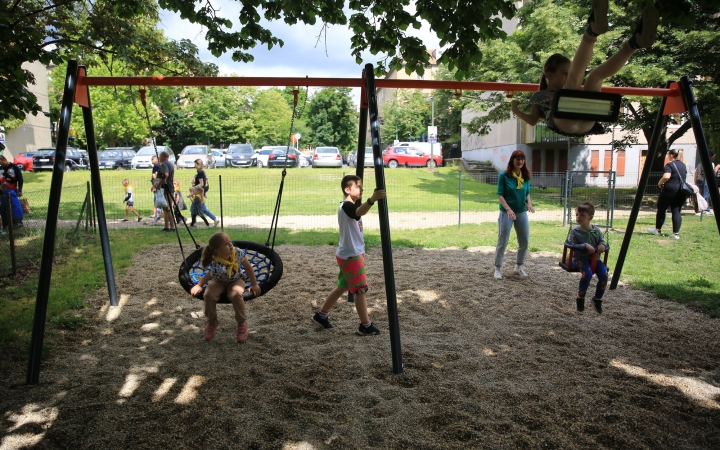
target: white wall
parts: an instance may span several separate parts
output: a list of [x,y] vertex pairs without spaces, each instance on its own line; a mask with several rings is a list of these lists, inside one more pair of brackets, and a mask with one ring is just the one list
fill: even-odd
[[[49,147],[52,145],[51,140],[50,119],[40,112],[37,116],[28,115],[25,122],[17,128],[6,133],[6,148],[3,154],[10,160],[21,153],[38,150],[38,148]],[[29,90],[36,95],[38,103],[43,111],[49,112],[48,89],[47,71],[46,66],[38,62],[24,63],[21,68],[31,71],[35,77],[36,84],[28,86]]]

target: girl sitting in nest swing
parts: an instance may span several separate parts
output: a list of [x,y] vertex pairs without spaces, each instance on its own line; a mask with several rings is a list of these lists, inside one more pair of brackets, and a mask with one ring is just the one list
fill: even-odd
[[544,119],[549,129],[564,135],[581,137],[592,134],[605,134],[603,128],[599,123],[592,121],[554,118],[550,105],[557,89],[581,90],[599,92],[604,80],[614,75],[622,68],[637,49],[651,47],[655,40],[659,17],[657,9],[653,6],[648,6],[643,9],[641,17],[633,35],[619,51],[589,73],[583,87],[583,79],[592,55],[593,48],[598,36],[608,31],[608,0],[594,0],[592,11],[588,20],[588,25],[572,61],[560,54],[554,54],[545,62],[539,91],[532,95],[530,101],[532,105],[531,112],[527,114],[519,110],[517,99],[511,102],[512,112],[520,119],[532,126],[536,125],[539,119]]

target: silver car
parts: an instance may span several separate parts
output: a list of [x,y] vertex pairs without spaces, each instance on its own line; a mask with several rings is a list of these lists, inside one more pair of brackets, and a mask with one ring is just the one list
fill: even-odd
[[337,147],[317,147],[315,150],[312,161],[312,168],[325,167],[342,168],[343,164],[342,155]]
[[212,150],[216,165],[216,168],[225,168],[226,166],[226,157],[224,153],[219,149],[212,149]]

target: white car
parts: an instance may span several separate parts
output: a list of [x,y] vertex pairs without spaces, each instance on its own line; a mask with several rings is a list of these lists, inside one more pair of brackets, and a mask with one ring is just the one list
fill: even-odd
[[[146,146],[139,149],[135,156],[132,159],[131,169],[139,169],[152,170],[152,161],[151,163],[152,156],[156,155],[155,147],[151,146]],[[166,150],[169,154],[169,160],[174,163],[177,161],[171,148],[166,146],[157,146],[157,155]]]
[[182,169],[186,168],[191,169],[195,169],[195,161],[198,159],[202,160],[204,168],[214,169],[216,164],[211,148],[206,145],[189,145],[183,149],[180,156],[177,161],[177,168]]
[[252,158],[254,162],[252,164],[257,166],[259,168],[268,167],[268,160],[270,155],[273,151],[275,147],[271,148],[264,148],[259,151],[256,151],[255,155]]

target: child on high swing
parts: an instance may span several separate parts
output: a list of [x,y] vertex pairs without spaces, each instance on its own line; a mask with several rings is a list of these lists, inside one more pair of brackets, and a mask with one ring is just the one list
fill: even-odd
[[588,20],[588,25],[581,42],[571,62],[567,57],[556,53],[550,56],[544,65],[539,91],[529,99],[532,106],[530,114],[519,111],[517,99],[511,102],[512,112],[520,119],[532,126],[536,125],[539,119],[543,119],[550,129],[561,134],[580,137],[591,134],[605,134],[602,127],[598,122],[569,119],[554,118],[551,108],[551,103],[556,90],[561,89],[582,90],[599,92],[604,80],[618,73],[637,49],[651,47],[655,40],[659,17],[657,9],[651,5],[644,8],[641,17],[633,35],[619,51],[589,73],[583,87],[586,68],[592,56],[593,48],[598,36],[607,32],[608,26],[607,14],[608,10],[608,0],[594,0],[592,11]]

